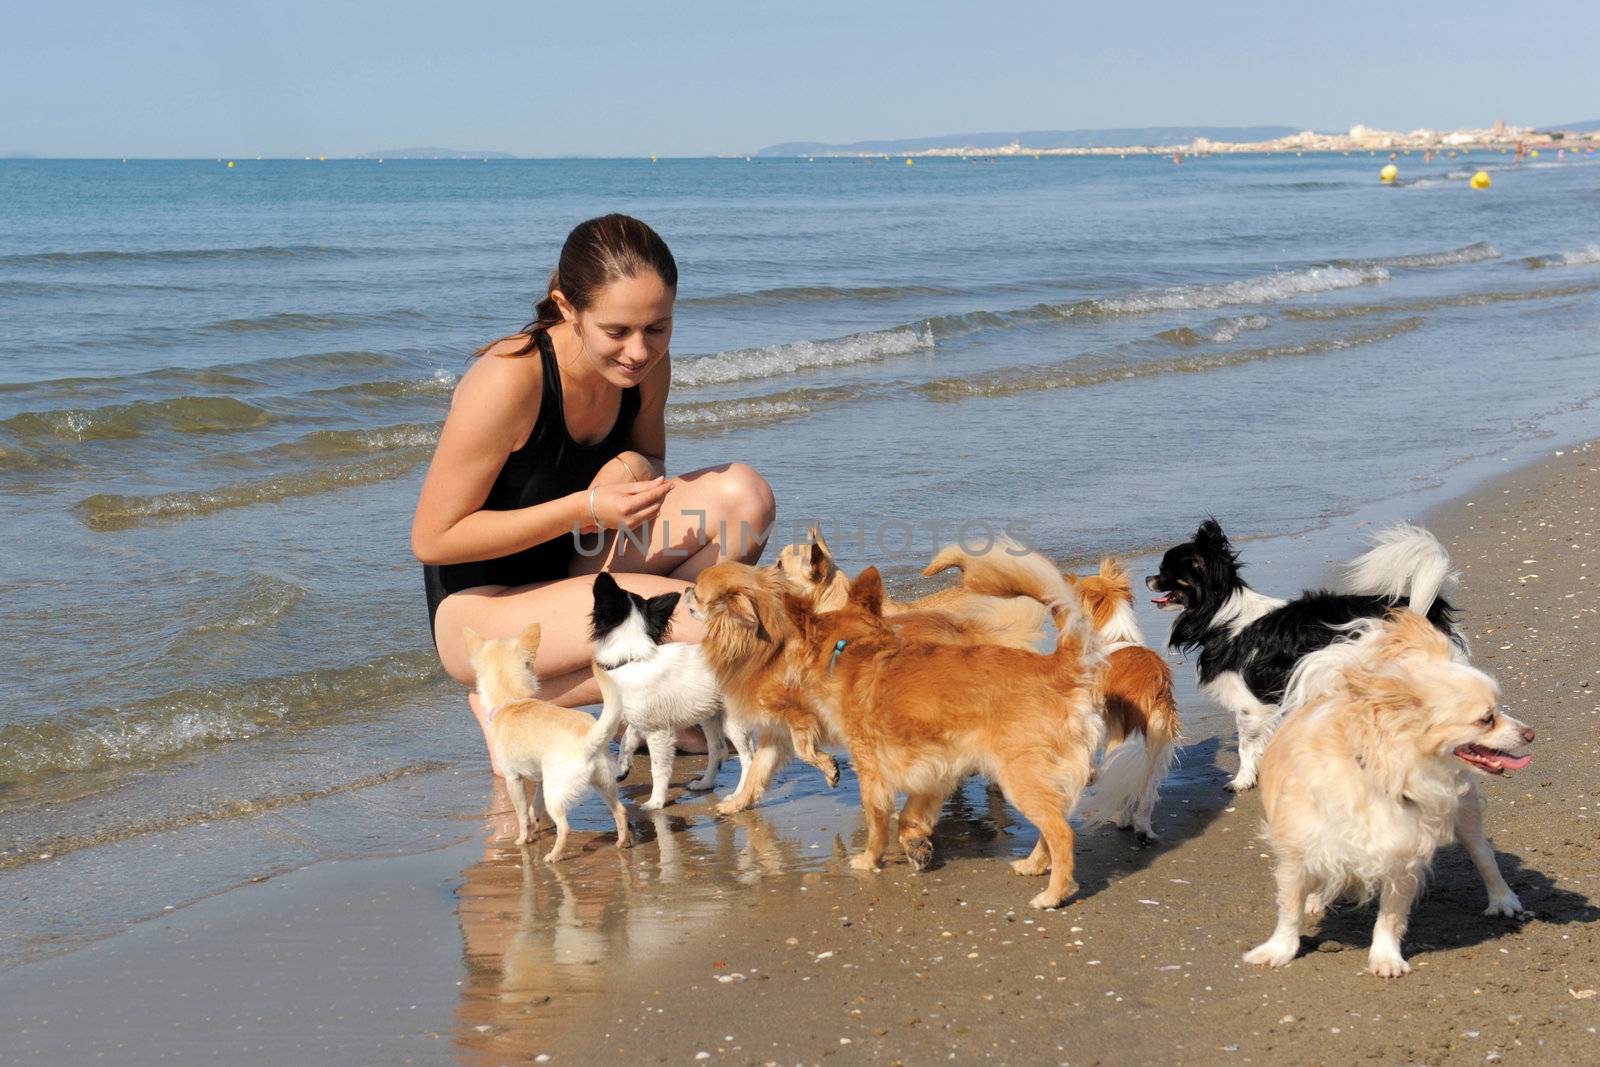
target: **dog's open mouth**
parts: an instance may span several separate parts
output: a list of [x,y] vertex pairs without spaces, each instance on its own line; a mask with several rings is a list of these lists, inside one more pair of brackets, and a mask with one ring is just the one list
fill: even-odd
[[1489,773],[1507,776],[1512,772],[1525,768],[1531,761],[1531,755],[1515,755],[1476,744],[1468,744],[1457,747],[1454,751],[1456,755],[1464,761]]
[[1174,593],[1168,592],[1157,598],[1152,598],[1151,603],[1163,609],[1174,606],[1177,606]]

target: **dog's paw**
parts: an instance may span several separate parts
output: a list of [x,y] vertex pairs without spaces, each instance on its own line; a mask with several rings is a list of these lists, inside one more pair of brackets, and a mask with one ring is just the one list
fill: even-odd
[[543,862],[548,863],[553,863],[558,862],[561,858],[561,852],[557,850],[553,849],[543,856]]
[[1049,870],[1048,860],[1042,861],[1035,861],[1030,857],[1023,857],[1010,861],[1011,870],[1016,874],[1024,876],[1039,876],[1044,874]]
[[850,863],[851,869],[870,872],[878,872],[882,870],[877,858],[868,853],[863,852],[852,857]]
[[1242,958],[1243,962],[1254,965],[1262,965],[1275,968],[1285,966],[1296,958],[1299,948],[1298,938],[1292,943],[1271,939],[1243,954]]
[[1254,788],[1256,784],[1256,779],[1255,775],[1244,776],[1240,775],[1233,778],[1226,784],[1226,788],[1237,793],[1246,792]]
[[715,785],[715,778],[703,777],[687,784],[686,788],[691,791],[698,792],[710,791]]
[[906,840],[903,845],[909,864],[917,871],[923,871],[930,865],[934,852],[931,840],[925,837]]
[[1311,921],[1320,921],[1325,915],[1327,903],[1319,894],[1307,894],[1304,905],[1303,912]]
[[528,844],[531,838],[528,832],[524,831],[516,837],[514,843],[519,846],[523,846]]
[[1409,973],[1412,969],[1410,964],[1397,954],[1384,954],[1372,953],[1369,957],[1369,970],[1372,974],[1386,978],[1397,978]]
[[634,839],[631,833],[627,834],[623,834],[618,836],[617,849],[628,849],[633,847]]
[[1137,830],[1134,834],[1134,848],[1142,850],[1152,848],[1158,843],[1158,839],[1155,834],[1147,830]]
[[1037,893],[1029,902],[1031,907],[1042,910],[1047,910],[1059,907],[1077,891],[1078,887],[1076,881],[1069,883],[1064,893],[1058,895],[1047,890]]
[[1491,898],[1490,903],[1483,913],[1487,916],[1505,917],[1521,922],[1529,921],[1534,917],[1532,912],[1524,907],[1514,892],[1509,892],[1506,896],[1499,898]]
[[644,802],[639,805],[640,810],[645,811],[657,811],[663,809],[668,803],[667,798],[658,799],[653,798]]

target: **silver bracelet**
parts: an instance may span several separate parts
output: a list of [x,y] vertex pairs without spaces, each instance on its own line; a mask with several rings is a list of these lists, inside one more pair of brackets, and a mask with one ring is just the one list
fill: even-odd
[[596,493],[598,486],[593,486],[589,491],[588,502],[592,520],[596,529],[600,529],[601,525],[596,510]]

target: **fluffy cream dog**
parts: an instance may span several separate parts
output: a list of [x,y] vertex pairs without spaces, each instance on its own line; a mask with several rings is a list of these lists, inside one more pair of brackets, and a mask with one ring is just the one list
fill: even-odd
[[1352,638],[1303,658],[1289,684],[1284,723],[1265,750],[1260,779],[1276,866],[1278,924],[1270,939],[1243,955],[1246,963],[1284,966],[1297,955],[1302,923],[1341,895],[1380,900],[1368,962],[1372,974],[1397,978],[1411,969],[1400,952],[1409,912],[1438,846],[1459,837],[1490,892],[1488,915],[1519,915],[1523,907],[1500,874],[1482,824],[1484,803],[1471,772],[1507,775],[1526,766],[1532,757],[1509,752],[1534,740],[1534,730],[1503,712],[1495,680],[1462,661],[1447,636],[1414,611],[1401,610],[1381,621],[1365,620],[1351,625]]
[[[530,667],[540,639],[541,627],[534,623],[516,638],[486,640],[467,627],[463,640],[476,675],[478,692],[489,712],[489,743],[504,774],[519,828],[516,844],[527,844],[541,824],[541,793],[558,833],[544,861],[553,863],[563,856],[569,833],[567,811],[580,800],[588,786],[592,786],[606,799],[616,822],[619,849],[632,844],[625,809],[619,797],[608,743],[620,726],[623,708],[617,685],[601,667],[594,670],[605,701],[600,719],[537,699],[538,683]],[[525,795],[525,780],[533,786]]]

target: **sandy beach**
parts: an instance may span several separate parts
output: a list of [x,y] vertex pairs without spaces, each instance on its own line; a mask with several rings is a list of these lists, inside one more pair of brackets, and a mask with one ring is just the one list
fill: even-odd
[[935,835],[939,865],[917,876],[895,855],[882,875],[851,873],[843,861],[859,830],[850,778],[832,795],[796,789],[798,763],[766,805],[729,821],[710,818],[705,800],[687,797],[655,816],[633,813],[641,844],[620,856],[596,821],[571,860],[550,868],[509,842],[503,796],[464,776],[452,786],[469,818],[437,848],[391,858],[318,863],[177,907],[114,936],[0,974],[8,1059],[45,1062],[573,1063],[598,1061],[775,1063],[983,1061],[1005,1063],[1588,1063],[1600,1058],[1600,908],[1590,901],[1600,870],[1592,822],[1600,817],[1595,728],[1600,719],[1594,576],[1599,569],[1600,450],[1581,446],[1486,483],[1426,517],[1462,571],[1461,603],[1476,662],[1499,677],[1512,710],[1539,730],[1533,765],[1512,779],[1488,782],[1489,826],[1506,878],[1536,916],[1527,923],[1483,918],[1484,891],[1459,847],[1442,850],[1404,945],[1416,971],[1388,983],[1364,972],[1372,909],[1333,912],[1290,968],[1269,973],[1240,963],[1239,954],[1270,932],[1272,892],[1257,797],[1223,791],[1235,757],[1215,710],[1194,694],[1190,668],[1179,668],[1189,741],[1158,809],[1159,847],[1142,852],[1114,829],[1080,837],[1078,894],[1058,912],[1029,910],[1030,887],[1002,862],[1031,848],[1034,833],[978,780],[951,801]]

